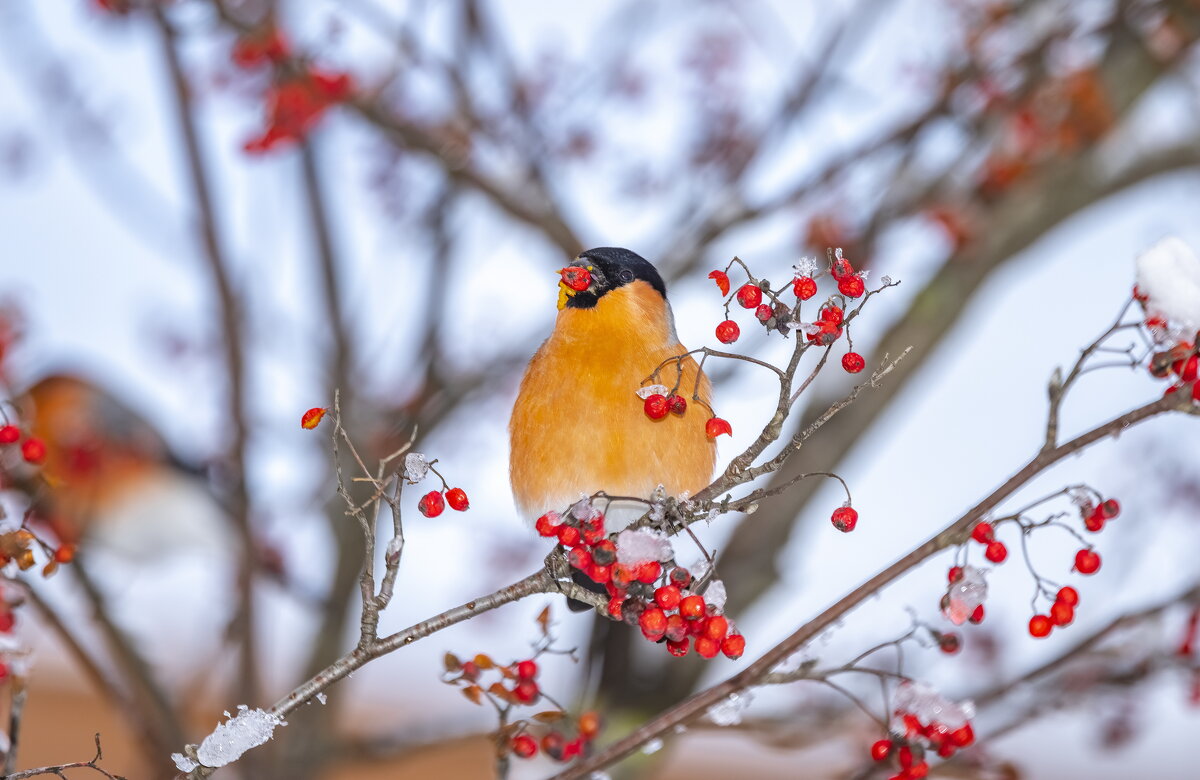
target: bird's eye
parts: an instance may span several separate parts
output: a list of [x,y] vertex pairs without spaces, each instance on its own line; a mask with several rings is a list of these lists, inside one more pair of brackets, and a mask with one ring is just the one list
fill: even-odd
[[627,269],[622,269],[620,273],[619,272],[619,277],[622,283],[631,283],[634,279],[634,274],[631,270]]

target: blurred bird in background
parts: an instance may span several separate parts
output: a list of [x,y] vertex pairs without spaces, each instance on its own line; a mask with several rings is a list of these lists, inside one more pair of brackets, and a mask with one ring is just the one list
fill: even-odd
[[[662,277],[649,262],[628,249],[603,247],[585,251],[560,272],[558,315],[553,332],[535,353],[522,380],[510,422],[510,479],[518,510],[530,522],[551,509],[563,510],[581,497],[604,490],[608,495],[650,499],[660,484],[671,497],[700,490],[710,482],[716,459],[716,444],[706,435],[707,410],[692,404],[681,413],[651,420],[636,392],[662,363],[688,352],[679,342]],[[703,406],[710,406],[712,386],[689,355],[663,367],[661,383],[669,387],[678,379],[679,395],[690,399],[694,390]],[[605,512],[608,531],[618,530],[647,511],[643,503],[614,501]]]

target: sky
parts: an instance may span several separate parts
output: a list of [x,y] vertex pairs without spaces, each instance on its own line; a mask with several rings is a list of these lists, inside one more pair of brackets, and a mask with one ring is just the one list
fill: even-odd
[[[0,295],[14,298],[28,314],[29,334],[19,367],[30,375],[61,365],[87,367],[141,408],[185,455],[201,455],[217,448],[229,431],[220,411],[215,327],[200,259],[188,237],[186,196],[153,37],[99,15],[82,1],[8,4],[0,13],[0,143],[27,143],[28,163],[0,183]],[[1047,377],[1108,325],[1129,295],[1135,255],[1166,234],[1200,248],[1200,223],[1195,218],[1200,179],[1194,172],[1155,179],[1086,211],[1054,230],[986,282],[950,335],[841,467],[862,518],[855,534],[837,534],[824,518],[840,500],[833,487],[821,493],[782,557],[788,577],[753,613],[736,617],[754,655],[972,505],[1029,458],[1041,441]],[[307,407],[324,403],[311,345],[323,343],[298,196],[298,167],[292,155],[247,162],[236,150],[259,119],[247,101],[207,88],[200,92],[207,152],[212,155],[236,277],[249,291],[262,356],[253,373],[255,425],[251,474],[267,531],[291,559],[312,561],[304,576],[319,584],[325,539],[314,519],[314,503],[329,498],[332,486],[311,481],[324,457],[294,422]],[[1106,567],[1086,587],[1077,625],[1040,643],[1024,635],[1030,583],[1016,558],[990,574],[989,624],[1003,637],[1003,668],[1018,672],[1123,610],[1160,597],[1193,577],[1198,526],[1179,509],[1165,510],[1144,462],[1185,452],[1195,434],[1194,421],[1158,420],[1057,467],[1015,498],[1015,502],[1081,479],[1122,498],[1126,514],[1098,543]],[[394,630],[503,584],[468,575],[498,556],[525,557],[530,572],[545,551],[515,516],[507,486],[505,427],[514,384],[423,442],[472,494],[473,512],[427,524],[413,514],[405,563],[383,631]],[[420,311],[395,307],[388,291],[412,282],[403,236],[380,219],[363,182],[372,164],[368,137],[348,120],[335,118],[322,137],[323,164],[336,174],[330,200],[348,279],[343,301],[361,313],[354,336],[373,369],[364,380],[381,393],[398,384]],[[488,360],[501,342],[535,344],[553,325],[554,278],[539,264],[546,251],[480,208],[464,207],[453,215],[462,244],[507,273],[449,280],[464,311],[445,336],[473,359]],[[546,602],[536,599],[454,628],[365,669],[331,695],[352,698],[385,731],[413,716],[385,709],[400,679],[428,722],[462,724],[465,703],[435,678],[444,651],[519,657],[527,640],[511,626],[528,624]],[[814,652],[837,658],[906,629],[906,606],[933,622],[948,557],[907,576],[822,639]],[[1146,701],[1147,733],[1102,764],[1088,760],[1088,777],[1126,777],[1134,766],[1166,776],[1183,762],[1186,743],[1161,736],[1196,732],[1200,714],[1178,710],[1184,687],[1163,684]],[[529,2],[506,7],[502,21],[520,56],[534,62],[549,38],[571,51],[594,52],[603,14],[593,5],[554,10]],[[858,341],[870,364],[877,330],[899,313],[940,249],[930,234],[889,235],[875,267],[903,284],[872,302]],[[1086,378],[1066,406],[1065,432],[1079,431],[1155,397],[1161,386],[1145,374],[1115,369]],[[657,235],[665,210],[633,216],[617,199],[575,199],[588,241],[639,248]],[[282,693],[294,677],[298,632],[310,623],[306,607],[264,585],[264,638],[277,660],[271,684]],[[752,439],[774,390],[748,367],[716,390],[736,435],[720,449],[725,458]],[[1065,764],[1090,758],[1089,728],[1070,716],[1006,736],[993,750],[1018,760],[1060,732],[1053,746]],[[671,294],[683,344],[708,344],[721,308],[709,281],[681,279]],[[102,137],[56,110],[48,95],[54,56],[71,52],[68,82],[106,127],[122,161],[114,162]],[[777,224],[727,239],[728,249],[781,278],[797,259],[779,246],[790,225]],[[864,77],[846,88],[876,109],[874,122],[902,109],[904,95],[873,87],[868,74],[901,68],[884,47],[863,58]],[[667,150],[678,132],[667,107],[646,124],[613,120],[627,142]],[[1168,128],[1193,121],[1192,109],[1168,91],[1141,107],[1140,128]],[[338,50],[368,71],[386,51],[379,37],[352,25]],[[853,115],[830,113],[802,137],[849,145],[863,129]],[[1034,556],[1048,575],[1066,578],[1074,543],[1063,538],[1039,541]],[[930,669],[950,693],[970,677],[970,652]],[[822,20],[801,10],[772,36],[799,39]],[[800,147],[761,173],[763,188],[781,171],[813,164]],[[291,21],[317,38],[329,4],[315,4]],[[900,60],[933,58],[928,31],[915,35]],[[561,613],[564,642],[581,641],[584,622]],[[1029,777],[1069,777],[1062,765],[1028,764]],[[210,76],[216,43],[188,49]],[[784,68],[762,55],[748,66],[766,79]],[[805,695],[790,689],[762,695],[763,707]],[[569,689],[574,672],[565,664],[547,682]],[[900,3],[897,25],[920,16],[919,4]],[[663,45],[645,49],[648,68],[674,51]],[[738,668],[721,659],[706,677],[714,682]],[[725,530],[719,525],[704,531],[705,541],[721,547]],[[44,43],[17,22],[32,13]],[[483,304],[501,283],[503,306]],[[593,187],[584,172],[563,186]],[[826,386],[850,385],[846,376],[830,375]]]

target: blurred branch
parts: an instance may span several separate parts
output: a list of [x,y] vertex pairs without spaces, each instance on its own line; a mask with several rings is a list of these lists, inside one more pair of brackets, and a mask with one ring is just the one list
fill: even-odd
[[89,769],[110,780],[126,780],[121,776],[112,774],[100,767],[99,762],[103,759],[99,732],[94,735],[96,754],[92,759],[86,762],[77,762],[37,768],[6,775],[3,780],[21,780],[42,775],[54,775],[61,778],[66,778],[65,770],[72,769]]
[[261,696],[257,665],[257,651],[254,601],[255,551],[246,474],[248,438],[246,415],[245,343],[237,294],[230,278],[228,264],[221,247],[208,172],[203,158],[190,87],[179,55],[177,34],[161,5],[153,3],[149,9],[160,39],[161,53],[169,74],[178,126],[186,161],[186,168],[198,217],[197,228],[212,285],[217,295],[223,339],[227,389],[225,417],[233,433],[227,454],[228,463],[223,475],[229,495],[229,514],[239,543],[238,602],[231,625],[232,633],[240,642],[237,688],[240,699],[258,702]]

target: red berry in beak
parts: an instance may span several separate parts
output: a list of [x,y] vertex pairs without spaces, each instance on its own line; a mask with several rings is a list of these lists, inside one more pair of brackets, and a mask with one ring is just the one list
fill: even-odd
[[570,266],[560,269],[561,280],[567,287],[578,292],[588,289],[591,284],[592,276],[590,272],[585,268],[574,266]]

